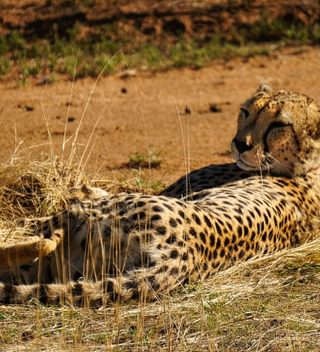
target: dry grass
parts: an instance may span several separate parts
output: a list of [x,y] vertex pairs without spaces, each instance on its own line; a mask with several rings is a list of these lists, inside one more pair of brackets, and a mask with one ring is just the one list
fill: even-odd
[[156,350],[201,351],[207,349],[211,351],[318,351],[320,347],[320,295],[319,291],[320,279],[320,240],[316,240],[301,247],[239,265],[220,273],[208,281],[195,287],[185,287],[171,297],[165,297],[162,301],[141,305],[135,304],[118,306],[96,310],[76,309],[69,307],[56,308],[36,306],[14,307],[1,307],[0,320],[0,342],[5,350],[16,350],[16,344],[22,344],[24,350],[81,350],[152,351]]
[[[161,301],[143,304],[118,305],[96,310],[68,307],[44,307],[40,305],[16,306],[0,306],[0,350],[11,351],[84,351],[154,351],[158,350],[177,351],[320,351],[320,238],[316,239],[302,246],[266,257],[239,264],[214,276],[209,280],[194,286],[190,285],[182,288],[171,296],[163,297]],[[1,237],[3,241],[9,235],[12,240],[23,234],[22,227],[17,232],[17,225],[23,217],[33,218],[47,215],[62,208],[67,202],[67,190],[83,180],[72,168],[66,168],[55,159],[44,162],[24,162],[18,161],[0,168]]]
[[18,159],[13,161],[7,165],[0,165],[0,241],[8,241],[17,239],[25,235],[30,235],[30,231],[28,227],[28,220],[32,220],[36,218],[47,216],[60,210],[66,206],[70,193],[70,189],[85,181],[83,177],[77,175],[76,168],[69,167],[64,165],[56,158],[52,158],[45,161],[26,161]]

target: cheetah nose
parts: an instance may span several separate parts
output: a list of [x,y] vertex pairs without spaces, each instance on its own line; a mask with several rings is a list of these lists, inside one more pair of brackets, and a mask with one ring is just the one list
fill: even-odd
[[235,138],[234,137],[233,142],[237,149],[240,154],[252,149],[253,147],[253,146],[250,142],[250,144],[243,141],[240,141]]

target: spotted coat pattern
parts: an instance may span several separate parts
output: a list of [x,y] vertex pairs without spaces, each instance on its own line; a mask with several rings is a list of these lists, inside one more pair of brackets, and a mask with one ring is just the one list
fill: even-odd
[[[24,303],[35,297],[42,303],[62,303],[99,305],[118,300],[125,301],[133,299],[154,299],[171,291],[182,284],[204,280],[213,274],[238,262],[300,244],[307,240],[308,234],[316,227],[319,214],[319,172],[310,172],[292,177],[270,176],[257,173],[258,167],[243,171],[234,164],[207,167],[193,172],[166,189],[160,195],[126,194],[112,195],[94,191],[95,196],[91,198],[89,192],[63,212],[43,222],[41,233],[44,237],[43,241],[54,241],[54,245],[49,248],[38,244],[38,250],[31,253],[27,251],[34,248],[34,244],[22,244],[12,256],[13,248],[3,251],[0,260],[0,304]],[[248,151],[248,144],[245,149],[240,138],[249,139],[239,133],[234,147],[242,147],[244,152]],[[260,154],[263,143],[268,143],[269,139],[263,137],[258,149]],[[270,128],[265,128],[266,134],[273,133]],[[280,129],[283,125],[276,124],[273,128]],[[241,150],[237,150],[237,157],[241,158]],[[30,261],[33,254],[38,260]],[[293,140],[298,146],[297,137]],[[299,150],[299,163],[302,155]],[[248,160],[243,157],[242,164]],[[291,152],[289,148],[283,150]],[[255,125],[251,122],[253,130]]]

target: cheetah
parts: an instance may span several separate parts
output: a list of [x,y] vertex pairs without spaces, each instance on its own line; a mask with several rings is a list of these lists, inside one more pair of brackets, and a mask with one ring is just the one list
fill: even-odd
[[[36,250],[24,259],[23,248],[2,248],[0,263],[0,304],[26,303],[34,298],[44,304],[65,304],[99,306],[113,301],[154,300],[184,284],[204,280],[218,271],[229,267],[235,263],[301,244],[307,240],[308,232],[316,227],[319,214],[319,178],[320,156],[319,150],[320,122],[320,109],[312,99],[304,95],[282,90],[273,91],[269,86],[262,86],[240,108],[237,132],[231,144],[235,164],[211,166],[195,171],[181,179],[158,195],[130,194],[99,194],[90,198],[90,193],[74,202],[68,209],[43,222]],[[25,250],[34,248],[34,243],[26,243]],[[45,250],[38,243],[52,243]],[[37,252],[37,260],[29,260]]]

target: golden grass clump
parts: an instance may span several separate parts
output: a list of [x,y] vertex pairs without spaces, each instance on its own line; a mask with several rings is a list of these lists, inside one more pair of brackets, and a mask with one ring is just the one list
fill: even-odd
[[43,161],[28,161],[20,159],[14,161],[13,163],[0,165],[0,241],[5,241],[17,239],[22,236],[30,234],[30,230],[28,227],[28,220],[51,215],[61,210],[66,207],[71,189],[85,181],[83,177],[79,176],[75,168],[64,165],[57,157]]

